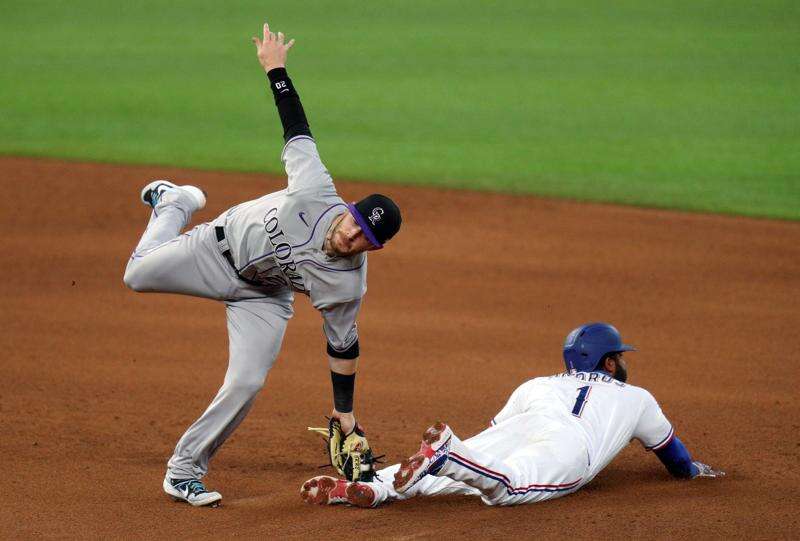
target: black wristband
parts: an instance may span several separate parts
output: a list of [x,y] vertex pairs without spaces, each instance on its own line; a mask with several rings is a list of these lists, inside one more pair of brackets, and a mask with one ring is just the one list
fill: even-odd
[[288,142],[292,138],[299,135],[312,136],[306,116],[299,97],[285,68],[275,68],[266,72],[284,130],[284,140]]
[[280,99],[293,96],[298,96],[297,92],[296,92],[285,68],[281,67],[282,68],[275,68],[266,73],[270,83],[270,87],[274,96],[276,104],[278,103]]
[[344,375],[331,371],[331,378],[333,390],[334,402],[335,410],[341,413],[349,413],[353,411],[353,403],[355,374],[349,375]]

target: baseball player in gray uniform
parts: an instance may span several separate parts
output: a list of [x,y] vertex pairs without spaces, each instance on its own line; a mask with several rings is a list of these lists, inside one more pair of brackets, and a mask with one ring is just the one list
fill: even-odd
[[134,291],[178,293],[223,301],[226,305],[229,340],[229,363],[223,384],[211,404],[180,439],[169,462],[163,485],[165,493],[196,506],[217,505],[222,495],[207,490],[201,480],[207,473],[209,460],[246,416],[278,354],[288,320],[292,317],[294,292],[305,294],[322,316],[332,381],[334,405],[332,417],[339,420],[344,434],[357,430],[352,400],[360,342],[355,321],[366,289],[367,251],[379,249],[400,230],[401,218],[398,206],[387,197],[376,193],[349,205],[341,199],[319,155],[298,95],[285,69],[286,56],[295,40],[286,42],[282,33],[273,34],[265,23],[262,38],[253,38],[259,60],[266,72],[284,130],[285,146],[281,155],[288,177],[287,188],[233,207],[209,223],[201,224],[182,234],[193,213],[205,206],[205,192],[194,186],[178,186],[166,180],[155,180],[143,188],[140,199],[152,208],[150,220],[127,265],[123,282]]

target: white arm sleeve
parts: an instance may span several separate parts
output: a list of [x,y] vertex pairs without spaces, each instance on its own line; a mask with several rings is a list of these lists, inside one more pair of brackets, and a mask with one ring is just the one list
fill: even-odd
[[306,188],[315,187],[333,186],[333,181],[321,160],[315,142],[310,136],[300,135],[289,140],[284,147],[281,157],[288,177],[288,193]]
[[323,329],[330,347],[336,351],[345,351],[351,347],[358,339],[358,334],[356,322],[356,318],[360,308],[361,300],[358,299],[350,302],[335,304],[320,310],[323,317]]
[[644,391],[644,408],[632,436],[640,441],[647,450],[657,450],[668,444],[671,440],[674,434],[674,429],[663,413],[660,407],[650,392]]
[[501,410],[491,421],[491,425],[495,425],[524,412],[524,397],[526,386],[529,382],[525,382],[516,389],[515,389],[505,405]]

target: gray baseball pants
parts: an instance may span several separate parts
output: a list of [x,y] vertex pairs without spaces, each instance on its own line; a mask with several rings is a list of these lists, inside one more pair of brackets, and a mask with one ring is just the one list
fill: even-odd
[[241,281],[219,250],[214,230],[214,223],[204,223],[180,235],[191,218],[191,204],[180,196],[176,201],[159,203],[152,213],[146,229],[128,263],[124,277],[125,284],[134,291],[174,293],[225,301],[229,342],[229,363],[223,384],[209,406],[180,439],[168,463],[167,474],[174,479],[201,478],[207,473],[209,460],[247,415],[279,352],[287,323],[293,314],[291,291],[269,292]]

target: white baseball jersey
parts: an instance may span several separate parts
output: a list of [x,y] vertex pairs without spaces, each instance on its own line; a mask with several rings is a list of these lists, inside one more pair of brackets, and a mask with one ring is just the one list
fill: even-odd
[[308,295],[314,307],[323,314],[325,334],[332,348],[340,352],[348,349],[357,339],[356,319],[362,298],[366,291],[367,255],[362,253],[349,257],[329,257],[322,249],[327,231],[334,218],[347,210],[346,204],[338,195],[330,175],[321,161],[314,140],[307,136],[297,136],[286,143],[281,157],[288,176],[287,188],[238,205],[225,212],[214,223],[224,224],[227,241],[240,276],[263,285],[267,291],[273,290],[277,293],[289,289]]
[[397,493],[391,482],[400,468],[399,463],[380,470],[378,481],[371,483],[379,502],[390,499],[457,494],[478,496],[488,505],[513,505],[541,501],[570,494],[590,482],[632,439],[638,439],[650,450],[662,448],[672,439],[673,429],[651,394],[642,388],[622,383],[602,372],[569,372],[532,379],[519,386],[492,421],[492,426],[472,437],[462,441],[453,433],[443,448],[446,459],[438,472],[424,477],[403,494]]
[[644,389],[619,382],[602,372],[569,372],[530,380],[517,388],[486,430],[462,442],[454,433],[445,445],[445,460],[440,470],[433,475],[427,475],[403,494],[397,494],[391,482],[401,465],[396,464],[379,471],[379,480],[371,484],[379,500],[450,494],[476,495],[489,505],[513,505],[547,500],[574,492],[591,481],[632,439],[639,439],[647,449],[658,449],[668,444],[674,432],[652,395]]
[[587,451],[588,471],[582,480],[581,485],[588,483],[633,439],[637,439],[649,450],[656,450],[666,445],[672,438],[674,431],[655,399],[646,389],[617,381],[607,374],[600,372],[566,372],[548,377],[540,377],[527,381],[515,390],[504,407],[493,419],[492,424],[501,424],[521,414],[531,414],[541,418],[543,425],[557,425],[559,430],[572,432],[585,442]]

